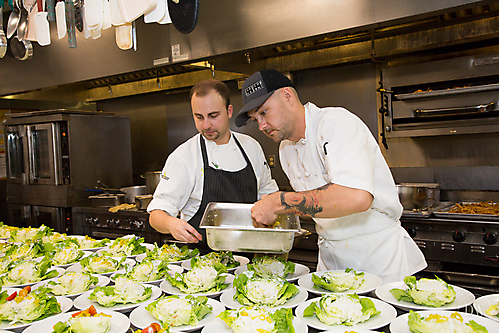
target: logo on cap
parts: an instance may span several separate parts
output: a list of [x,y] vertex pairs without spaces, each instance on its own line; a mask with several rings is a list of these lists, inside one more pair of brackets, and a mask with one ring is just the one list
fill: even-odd
[[259,80],[254,83],[246,88],[245,91],[245,96],[248,97],[253,94],[265,88],[263,81],[264,80]]

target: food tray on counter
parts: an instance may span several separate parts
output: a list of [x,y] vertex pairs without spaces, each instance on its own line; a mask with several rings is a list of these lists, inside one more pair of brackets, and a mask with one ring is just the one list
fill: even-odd
[[[433,213],[436,217],[447,218],[457,219],[470,220],[479,220],[492,221],[496,222],[499,221],[499,215],[490,214],[486,214],[460,213],[454,213],[449,211],[457,204],[463,205],[476,204],[481,203],[477,201],[462,201],[435,211]],[[497,204],[496,202],[492,204]]]
[[408,217],[427,218],[435,216],[432,214],[436,211],[442,210],[449,207],[454,205],[454,202],[440,202],[438,205],[431,207],[419,209],[407,210],[403,210],[402,216],[404,217]]

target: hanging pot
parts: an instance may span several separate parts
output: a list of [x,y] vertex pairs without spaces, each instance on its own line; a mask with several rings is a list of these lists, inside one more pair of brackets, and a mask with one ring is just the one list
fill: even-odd
[[184,34],[188,34],[195,28],[197,21],[198,17],[199,5],[199,0],[167,0],[168,7],[168,11],[172,22],[175,28],[180,32]]

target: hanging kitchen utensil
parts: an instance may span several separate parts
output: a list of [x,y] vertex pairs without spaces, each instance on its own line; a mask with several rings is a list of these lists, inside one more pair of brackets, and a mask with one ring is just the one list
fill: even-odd
[[76,0],[74,1],[75,13],[75,25],[77,30],[81,32],[83,32],[84,27],[83,22],[83,17],[82,13],[83,9],[83,0]]
[[9,19],[7,25],[7,38],[11,38],[13,36],[17,29],[19,23],[20,13],[20,9],[18,4],[18,0],[15,0],[14,4],[11,6],[12,10],[10,14]]
[[147,12],[144,16],[144,22],[147,23],[152,23],[160,21],[165,15],[166,11],[166,0],[157,0],[156,6],[153,10],[148,13]]
[[118,26],[115,28],[116,38],[116,43],[119,48],[123,50],[127,50],[131,48],[132,48],[133,44],[132,29],[132,23],[125,23],[124,25]]
[[55,4],[56,0],[46,0],[47,14],[47,18],[49,22],[54,22],[56,21],[55,12]]
[[117,0],[124,22],[132,22],[140,16],[144,14],[149,12],[155,8],[157,0]]
[[25,3],[29,4],[29,8],[28,13],[29,11],[28,20],[28,25],[26,33],[24,39],[28,40],[32,42],[37,42],[36,34],[35,21],[35,16],[38,12],[37,6],[35,0],[29,0],[25,2]]
[[25,39],[21,40],[19,39],[17,35],[11,39],[10,43],[10,47],[13,54],[16,58],[23,61],[29,59],[33,56],[33,47],[31,41]]
[[2,58],[5,56],[7,49],[7,39],[4,32],[3,27],[3,12],[4,0],[0,0],[0,58]]
[[84,6],[84,13],[85,21],[87,25],[90,30],[95,29],[97,26],[102,25],[102,17],[103,11],[102,4],[102,0],[86,0]]
[[77,46],[76,36],[75,21],[75,13],[74,4],[72,0],[65,0],[65,10],[66,24],[68,39],[68,44],[69,48],[76,48]]
[[38,12],[35,16],[35,21],[36,37],[37,41],[40,46],[45,46],[51,44],[50,28],[48,18],[48,12],[43,12],[43,7],[42,0],[37,0]]
[[62,1],[57,3],[55,7],[56,17],[56,22],[58,37],[60,39],[64,38],[66,35],[67,30],[66,26],[65,7],[65,3]]
[[110,6],[110,8],[111,22],[113,26],[119,26],[124,24],[123,18],[121,14],[121,13],[117,0],[109,0]]
[[28,25],[28,11],[26,10],[24,1],[21,0],[20,5],[20,16],[18,25],[17,30],[17,36],[21,41],[25,37]]
[[103,7],[103,17],[102,30],[104,30],[108,29],[112,26],[111,21],[111,13],[110,4],[108,0],[103,0],[102,9]]
[[184,34],[188,34],[195,28],[197,21],[198,17],[199,5],[199,0],[167,0],[169,14],[173,24],[176,29],[180,32]]
[[169,14],[167,3],[168,0],[164,0],[165,2],[165,14],[162,19],[157,22],[157,23],[162,24],[168,24],[172,23],[172,21]]

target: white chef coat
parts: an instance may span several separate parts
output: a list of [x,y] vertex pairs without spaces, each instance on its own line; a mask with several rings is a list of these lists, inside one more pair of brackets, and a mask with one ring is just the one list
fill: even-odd
[[[203,161],[201,151],[199,133],[176,148],[168,157],[161,174],[160,180],[150,203],[147,208],[148,212],[155,210],[162,210],[175,217],[181,212],[181,219],[188,221],[195,215],[199,208],[202,200],[204,179],[203,174]],[[254,138],[241,133],[231,132],[238,140],[251,162],[257,180],[258,200],[264,195],[278,191],[278,186],[272,177],[261,146]],[[207,140],[203,137],[205,141],[209,163],[211,167],[227,171],[238,171],[246,167],[246,162],[232,135],[227,144],[218,145],[213,141]]]
[[341,185],[346,187],[365,190],[373,195],[374,199],[372,205],[367,211],[338,218],[314,218],[319,236],[319,259],[318,270],[353,268],[381,276],[384,283],[403,280],[406,275],[410,275],[427,267],[424,257],[418,247],[401,226],[399,220],[403,209],[399,201],[396,187],[389,169],[376,141],[368,128],[357,116],[345,109],[336,107],[320,108],[308,102],[305,106],[306,129],[304,138],[296,143],[288,140],[282,141],[279,150],[282,167],[295,191],[303,191],[315,189],[329,183]]

